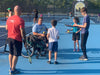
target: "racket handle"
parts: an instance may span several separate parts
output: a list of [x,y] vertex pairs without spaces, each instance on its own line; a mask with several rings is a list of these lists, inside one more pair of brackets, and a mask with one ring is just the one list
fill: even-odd
[[32,60],[30,56],[29,55],[29,60],[30,64],[32,64]]

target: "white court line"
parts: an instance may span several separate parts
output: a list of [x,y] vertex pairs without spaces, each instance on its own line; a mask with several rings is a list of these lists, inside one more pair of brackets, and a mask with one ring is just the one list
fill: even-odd
[[0,47],[0,49],[4,47],[6,45],[4,45]]
[[1,28],[5,28],[7,27],[3,25],[1,27],[0,25]]
[[1,37],[7,35],[7,33],[4,34],[0,36]]

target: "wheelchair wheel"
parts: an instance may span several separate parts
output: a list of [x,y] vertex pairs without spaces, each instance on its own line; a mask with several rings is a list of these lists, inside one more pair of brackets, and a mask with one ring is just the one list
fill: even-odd
[[28,46],[28,47],[23,49],[21,54],[24,58],[28,58],[30,55],[32,57],[34,53],[34,47],[32,47]]

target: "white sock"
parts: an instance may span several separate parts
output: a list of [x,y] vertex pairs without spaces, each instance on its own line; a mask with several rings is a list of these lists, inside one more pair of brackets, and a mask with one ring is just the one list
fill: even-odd
[[55,61],[57,61],[56,59]]
[[78,44],[77,47],[79,46]]
[[48,60],[51,61],[51,59]]

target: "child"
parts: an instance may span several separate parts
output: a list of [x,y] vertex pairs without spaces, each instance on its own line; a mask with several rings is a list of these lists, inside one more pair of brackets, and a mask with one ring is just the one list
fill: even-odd
[[[70,30],[73,30],[73,35],[72,39],[74,42],[74,50],[73,50],[75,53],[76,49],[76,44],[77,42],[77,47],[78,47],[77,51],[79,51],[79,46],[80,34],[81,28],[76,27],[72,27],[74,28]],[[78,17],[74,17],[73,22],[74,22],[73,26],[75,23],[79,24],[79,18]],[[68,29],[67,31],[69,31]]]
[[55,28],[57,24],[57,21],[56,20],[52,20],[51,22],[52,26],[53,27],[48,29],[47,37],[49,41],[49,61],[46,62],[50,64],[51,64],[51,52],[54,52],[55,57],[55,61],[54,64],[58,64],[57,59],[58,45],[59,33],[57,29]]

